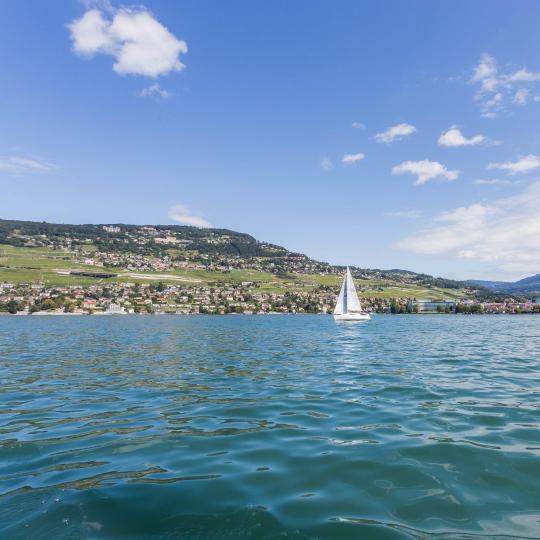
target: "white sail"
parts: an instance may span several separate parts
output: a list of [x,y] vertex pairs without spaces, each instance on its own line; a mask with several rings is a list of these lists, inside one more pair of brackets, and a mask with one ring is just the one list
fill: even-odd
[[346,280],[346,287],[347,295],[346,293],[347,302],[347,306],[346,313],[355,312],[361,312],[362,310],[361,306],[354,283],[352,276],[348,267],[347,268],[345,282]]

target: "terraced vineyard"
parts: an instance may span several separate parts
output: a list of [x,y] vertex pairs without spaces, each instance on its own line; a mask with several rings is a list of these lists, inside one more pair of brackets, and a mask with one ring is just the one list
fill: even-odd
[[[278,293],[309,291],[324,287],[337,290],[342,276],[336,273],[323,275],[294,273],[279,274],[247,269],[233,269],[228,272],[190,269],[178,269],[163,271],[134,272],[125,268],[110,268],[81,263],[72,252],[48,248],[32,248],[18,247],[0,244],[0,282],[18,283],[39,283],[50,286],[88,285],[95,283],[140,283],[161,282],[171,284],[202,286],[215,286],[253,282],[261,291]],[[355,279],[360,296],[367,298],[384,298],[453,299],[467,297],[471,292],[463,288],[444,288],[408,283],[402,283],[389,279]],[[106,279],[71,275],[67,272],[72,271],[106,272],[114,273],[118,276]]]

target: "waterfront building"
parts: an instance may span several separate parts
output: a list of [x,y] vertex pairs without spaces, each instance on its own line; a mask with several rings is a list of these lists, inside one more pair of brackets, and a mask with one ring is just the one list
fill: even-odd
[[454,301],[436,300],[414,300],[410,302],[409,307],[414,311],[418,310],[420,312],[431,312],[450,311],[454,311],[456,304]]
[[117,304],[113,303],[110,303],[107,308],[104,312],[104,314],[114,315],[115,314],[126,314],[126,313],[125,309]]

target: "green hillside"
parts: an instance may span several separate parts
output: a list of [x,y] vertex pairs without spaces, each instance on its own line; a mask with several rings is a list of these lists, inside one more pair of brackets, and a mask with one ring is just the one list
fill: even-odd
[[[0,243],[0,282],[18,283],[39,283],[50,286],[87,285],[95,283],[143,283],[160,282],[174,284],[201,286],[219,286],[223,284],[238,284],[253,282],[260,290],[279,293],[308,291],[323,287],[337,290],[341,280],[340,273],[316,274],[308,274],[296,272],[278,273],[249,269],[233,269],[226,271],[216,271],[192,269],[177,269],[139,272],[120,267],[97,267],[93,265],[80,263],[80,258],[70,251],[43,247],[19,247]],[[367,298],[402,298],[455,299],[468,296],[471,292],[463,288],[444,288],[423,284],[400,282],[394,279],[375,278],[357,278],[356,283],[360,296]],[[67,272],[82,270],[93,272],[107,271],[114,273],[116,277],[104,279],[71,275]],[[89,253],[94,250],[86,246]]]

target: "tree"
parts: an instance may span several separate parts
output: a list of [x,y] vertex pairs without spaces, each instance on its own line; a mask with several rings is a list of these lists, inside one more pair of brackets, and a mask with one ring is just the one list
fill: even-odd
[[41,307],[42,310],[49,310],[56,309],[56,303],[51,299],[47,299],[42,302]]
[[19,306],[18,302],[12,299],[13,300],[8,301],[6,305],[7,305],[8,312],[11,314],[16,314],[18,310]]

